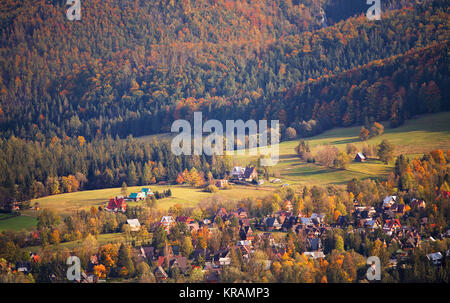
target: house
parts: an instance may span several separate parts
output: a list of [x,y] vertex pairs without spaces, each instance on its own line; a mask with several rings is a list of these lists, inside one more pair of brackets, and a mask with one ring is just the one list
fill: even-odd
[[424,209],[426,208],[426,204],[424,200],[419,200],[414,198],[413,200],[412,198],[410,205],[411,203],[411,208],[415,208]]
[[110,199],[106,208],[107,211],[120,212],[125,212],[127,207],[127,205],[123,197],[115,197],[117,198],[112,198]]
[[135,232],[139,231],[141,227],[140,223],[138,219],[129,219],[128,218],[127,223],[130,227],[130,230],[134,232]]
[[224,218],[224,217],[228,215],[228,214],[225,208],[222,208],[218,209],[216,213],[216,217],[218,216],[222,218],[223,220]]
[[186,273],[186,272],[188,268],[188,259],[185,257],[177,255],[177,256],[172,259],[169,263],[169,267],[172,268],[176,267],[180,269],[180,270],[183,274]]
[[349,218],[346,216],[344,216],[340,215],[337,220],[336,223],[336,225],[342,228],[346,228],[349,224]]
[[146,197],[150,196],[154,194],[150,188],[142,188],[141,191],[144,195],[144,197]]
[[244,178],[245,168],[239,166],[235,166],[232,171],[231,173],[231,177],[234,179],[241,180]]
[[253,231],[250,226],[245,226],[240,229],[239,233],[241,240],[254,240]]
[[154,247],[142,247],[139,249],[139,253],[138,256],[148,260],[153,260],[155,256],[155,251]]
[[435,253],[428,254],[426,255],[429,261],[430,260],[433,264],[434,265],[440,265],[442,261],[443,257],[443,256],[441,252],[437,252]]
[[245,181],[250,182],[251,182],[258,177],[258,175],[257,171],[255,167],[246,167],[244,173],[244,177]]
[[312,222],[316,221],[319,224],[323,223],[323,222],[325,215],[326,214],[320,213],[322,214],[312,213],[311,218],[314,221]]
[[366,228],[373,230],[380,228],[381,226],[380,221],[379,223],[378,219],[369,219],[365,221],[364,226]]
[[131,193],[128,198],[128,199],[136,201],[144,200],[145,198],[146,197],[144,192],[139,192],[137,193]]
[[362,152],[358,152],[356,155],[354,160],[357,162],[364,162],[368,159],[367,158]]
[[215,185],[217,186],[215,187],[222,188],[223,188],[229,185],[228,180],[226,179],[222,179],[220,180],[216,180]]
[[171,227],[172,227],[175,222],[172,216],[163,216],[160,222],[163,226],[167,233],[168,232],[169,232]]
[[164,270],[161,266],[159,266],[155,269],[154,274],[157,280],[162,281],[166,280],[168,277],[167,273]]
[[396,201],[397,203],[398,197],[396,196],[388,196],[384,198],[382,207],[385,209],[389,209]]
[[278,230],[283,226],[279,222],[275,217],[270,217],[265,219],[265,226],[267,230]]
[[188,225],[189,224],[195,221],[191,218],[187,216],[179,216],[176,218],[176,222],[184,223]]
[[300,220],[301,225],[308,226],[314,225],[313,224],[312,219],[309,217],[301,217]]
[[401,225],[399,220],[397,219],[394,219],[390,220],[386,220],[384,225],[383,228],[383,229],[386,233],[391,234],[395,231],[401,228]]
[[325,258],[325,254],[321,251],[315,251],[311,252],[304,252],[303,255],[304,255],[315,260],[316,259],[321,259]]
[[405,205],[403,204],[398,203],[394,203],[391,208],[391,209],[395,214],[404,215],[406,211]]
[[316,237],[318,238],[308,238],[307,241],[308,247],[308,251],[320,251],[322,247],[321,241],[320,238]]

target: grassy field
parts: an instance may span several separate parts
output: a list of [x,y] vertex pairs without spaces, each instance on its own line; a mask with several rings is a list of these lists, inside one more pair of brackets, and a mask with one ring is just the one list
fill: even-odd
[[[313,154],[318,146],[328,144],[335,146],[340,150],[345,150],[347,143],[353,143],[360,149],[364,143],[376,145],[384,139],[389,140],[396,148],[395,155],[405,154],[411,157],[418,156],[435,149],[450,150],[450,112],[429,115],[424,115],[418,118],[407,121],[403,126],[393,129],[389,128],[388,123],[384,123],[385,131],[383,135],[369,140],[365,142],[361,142],[358,137],[360,126],[344,128],[338,128],[327,131],[320,135],[306,139],[309,143]],[[280,162],[271,169],[281,174],[282,183],[297,184],[322,184],[344,184],[353,178],[384,177],[388,175],[393,166],[393,162],[386,165],[380,161],[372,159],[365,163],[352,162],[347,170],[328,169],[315,164],[308,164],[300,161],[295,155],[294,149],[299,140],[281,142],[279,148]],[[255,160],[255,156],[232,154],[235,164],[244,165]]]
[[[232,200],[238,200],[246,196],[263,197],[272,191],[266,188],[237,186],[230,190],[222,190],[214,194],[203,192],[199,189],[178,185],[169,185],[165,186],[157,185],[151,185],[150,187],[154,192],[158,191],[161,192],[170,188],[172,192],[172,196],[161,200],[157,200],[156,207],[160,209],[165,210],[178,203],[185,207],[195,207],[200,201],[217,196]],[[88,209],[92,206],[97,207],[106,203],[110,198],[121,194],[121,188],[106,189],[86,191],[50,196],[37,199],[32,201],[31,204],[38,202],[41,208],[51,208],[56,210],[62,214],[70,214],[82,209]],[[128,187],[128,193],[140,190],[142,186],[137,187]],[[30,215],[36,215],[37,211],[29,210],[25,212]],[[127,204],[132,206],[143,202],[131,202]]]
[[0,220],[0,232],[7,230],[21,231],[22,230],[35,230],[37,221],[34,217],[26,215],[22,215],[20,216],[13,217],[6,219]]
[[[101,234],[96,236],[97,241],[100,246],[103,245],[110,243],[120,243],[125,241],[125,239],[122,233],[112,233],[110,234]],[[58,244],[50,245],[50,248],[55,249],[61,248],[60,249],[66,248],[70,250],[80,246],[81,245],[83,240],[78,240],[74,241],[66,242]],[[38,252],[43,248],[40,246],[31,246],[23,248],[24,251]]]

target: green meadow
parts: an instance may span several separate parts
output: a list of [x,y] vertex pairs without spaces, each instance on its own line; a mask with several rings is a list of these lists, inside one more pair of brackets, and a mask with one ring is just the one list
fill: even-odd
[[[303,139],[309,142],[313,155],[319,146],[329,144],[335,146],[340,150],[345,150],[347,143],[353,143],[360,149],[364,144],[377,145],[384,139],[389,140],[396,148],[395,155],[404,154],[410,157],[420,156],[424,153],[437,149],[450,150],[450,112],[426,115],[409,120],[402,126],[394,129],[389,127],[389,123],[383,123],[385,130],[383,135],[363,142],[358,137],[361,126],[332,129],[314,137]],[[294,149],[300,140],[284,141],[279,144],[279,163],[271,168],[272,172],[279,173],[282,183],[308,185],[317,184],[321,185],[334,184],[338,185],[343,184],[354,178],[361,179],[372,177],[386,177],[392,169],[394,162],[387,165],[375,159],[371,159],[364,163],[352,162],[346,170],[329,169],[316,164],[311,164],[300,161],[296,156]],[[233,153],[234,164],[244,165],[256,160],[258,156],[244,155],[237,155]]]

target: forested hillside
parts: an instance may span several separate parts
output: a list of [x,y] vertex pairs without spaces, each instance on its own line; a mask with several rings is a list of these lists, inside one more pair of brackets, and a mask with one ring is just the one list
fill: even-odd
[[[193,111],[201,109],[206,117],[222,119],[277,118],[286,126],[295,126],[312,119],[318,120],[319,131],[335,125],[352,125],[371,118],[400,120],[413,114],[448,109],[448,9],[445,0],[435,0],[412,6],[410,1],[389,1],[385,3],[382,22],[368,21],[364,16],[347,18],[366,10],[368,6],[349,6],[348,1],[226,1],[214,0],[192,1],[83,1],[82,6],[82,21],[71,22],[66,19],[64,1],[19,1],[7,0],[0,3],[0,124],[3,137],[14,136],[34,140],[82,136],[89,140],[107,135],[125,137],[129,134],[136,136],[167,131],[175,118],[191,118]],[[429,106],[409,107],[418,103],[418,91],[429,97]],[[394,70],[383,67],[392,60],[406,61]],[[380,85],[386,85],[392,89],[378,92]],[[429,63],[421,70],[420,63],[425,61]],[[352,74],[352,81],[342,75]],[[412,86],[411,93],[401,94]],[[379,100],[385,105],[377,106]]]

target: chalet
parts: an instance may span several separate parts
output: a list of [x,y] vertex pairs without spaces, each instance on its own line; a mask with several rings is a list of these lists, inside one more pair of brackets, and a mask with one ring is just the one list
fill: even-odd
[[188,266],[189,263],[187,258],[182,256],[177,255],[177,256],[171,259],[169,263],[169,267],[172,268],[176,267],[180,269],[180,270],[183,274],[187,272]]
[[160,222],[166,231],[167,232],[169,232],[171,227],[172,227],[175,222],[172,216],[163,216]]
[[325,216],[325,214],[320,214],[314,213],[311,215],[311,219],[316,221],[318,224],[322,224]]
[[145,193],[141,192],[137,192],[139,193],[131,193],[128,198],[130,200],[137,201],[144,200],[146,196],[145,197]]
[[356,155],[354,160],[357,162],[364,162],[368,159],[367,158],[362,152],[358,152]]
[[199,229],[199,223],[194,221],[195,222],[188,223],[187,226],[191,232],[197,232]]
[[308,251],[320,251],[322,247],[321,241],[320,238],[316,237],[318,238],[308,238],[307,241],[308,247]]
[[381,227],[381,225],[378,219],[367,219],[364,223],[364,227],[369,229],[373,230],[377,229]]
[[394,203],[391,208],[392,211],[396,214],[400,215],[404,215],[406,211],[405,205],[403,204],[398,203]]
[[271,246],[275,243],[275,241],[274,237],[272,233],[260,233],[262,234],[258,234],[258,237],[259,241],[266,242]]
[[275,217],[267,217],[269,218],[265,218],[265,226],[267,230],[279,230],[282,226]]
[[234,179],[240,180],[244,179],[245,168],[239,166],[235,166],[237,167],[234,167],[231,173],[231,177]]
[[216,213],[216,217],[218,216],[222,218],[223,220],[225,216],[226,217],[228,214],[225,208],[221,208],[219,209],[218,209]]
[[313,225],[313,222],[311,218],[309,217],[301,217],[300,220],[301,225],[305,226],[309,226]]
[[117,198],[112,198],[110,199],[106,208],[107,211],[118,212],[125,212],[127,207],[127,205],[123,197],[115,197]]
[[393,219],[391,220],[386,220],[384,225],[383,228],[383,229],[386,233],[391,234],[395,231],[401,228],[401,225],[398,219]]
[[222,188],[223,188],[229,185],[228,180],[224,179],[220,179],[222,180],[216,180],[215,185],[217,186],[215,187]]
[[257,171],[255,167],[246,167],[244,173],[244,177],[245,181],[250,182],[251,182],[258,177],[258,175]]
[[139,231],[141,227],[140,223],[138,219],[129,219],[128,218],[127,223],[130,227],[130,230],[134,232],[135,232]]
[[336,226],[343,228],[346,228],[349,224],[349,218],[346,216],[342,216],[342,215],[338,217],[336,221]]
[[191,218],[187,216],[179,216],[177,217],[176,218],[176,222],[185,223],[187,225],[195,221]]
[[413,198],[415,199],[412,199],[410,204],[413,209],[415,208],[424,209],[426,208],[426,204],[424,200],[420,200]]
[[223,266],[230,265],[231,263],[231,250],[229,249],[222,249],[217,253],[215,254],[213,259],[216,266]]
[[254,238],[253,231],[250,226],[244,226],[246,227],[242,227],[239,232],[239,237],[240,235],[241,240],[253,240]]
[[291,229],[297,227],[298,217],[294,216],[288,216],[284,221],[282,225],[282,227],[283,231],[287,231]]
[[364,219],[371,218],[376,214],[376,211],[374,207],[372,207],[366,206],[368,207],[361,206],[357,206],[355,207],[355,211],[354,213],[355,217]]
[[243,208],[242,207],[238,209],[237,212],[239,216],[239,218],[244,219],[246,219],[248,216],[247,211]]
[[383,203],[382,205],[383,209],[389,209],[396,201],[397,203],[398,197],[396,196],[388,196],[384,198]]
[[142,257],[144,260],[148,260],[150,261],[154,259],[155,255],[154,247],[140,247],[138,255],[138,257]]

